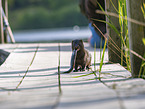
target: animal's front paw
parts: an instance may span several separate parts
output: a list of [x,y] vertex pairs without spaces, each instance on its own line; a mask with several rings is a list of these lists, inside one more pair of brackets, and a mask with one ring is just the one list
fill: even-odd
[[85,71],[85,69],[80,70],[83,71]]
[[78,72],[78,70],[73,70],[73,72]]
[[86,69],[86,70],[90,71],[89,70],[92,68],[87,66]]

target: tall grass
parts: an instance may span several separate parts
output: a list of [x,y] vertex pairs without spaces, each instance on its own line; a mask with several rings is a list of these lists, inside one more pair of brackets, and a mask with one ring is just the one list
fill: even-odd
[[[141,78],[139,77],[145,78],[145,52],[144,54],[144,58],[143,56],[144,59],[142,59],[142,63],[141,66],[138,77]],[[142,40],[144,44],[145,47],[145,38],[142,39]],[[144,10],[145,8],[145,3],[144,5]],[[142,73],[143,71],[143,75]]]
[[119,18],[120,31],[121,45],[121,65],[123,65],[123,56],[125,56],[126,66],[127,64],[127,70],[131,71],[130,55],[129,51],[124,51],[124,48],[129,48],[129,40],[128,36],[129,38],[128,33],[128,21],[126,19],[122,19],[124,18],[122,17],[127,18],[127,11],[126,4],[126,0],[119,0],[118,3],[118,8],[119,12],[118,10]]
[[59,91],[59,95],[63,94],[62,93],[61,86],[60,73],[60,43],[58,43],[58,49],[59,53],[58,62],[58,81]]
[[101,59],[99,71],[99,79],[100,77],[102,68],[104,59],[105,52],[107,43],[107,39],[106,38],[103,50],[103,53]]
[[95,42],[94,49],[94,71],[96,71],[96,44]]
[[145,20],[145,3],[144,2],[142,6],[141,7],[141,9]]
[[[143,75],[142,73],[144,79],[145,77],[145,60],[143,60],[141,66],[139,74],[139,78],[141,75],[142,69],[143,71]],[[144,2],[142,6],[141,7],[141,9],[145,20],[145,3]],[[144,44],[145,47],[145,38],[142,39],[142,40]],[[143,58],[145,59],[145,53]]]
[[[129,49],[129,40],[128,31],[128,26],[127,11],[126,4],[126,0],[119,0],[118,3],[118,11],[119,19],[120,31],[121,45],[122,45],[121,52],[121,65],[123,65],[123,53],[125,56],[125,60],[126,58],[125,62],[126,60],[127,70],[129,70],[131,73],[131,67],[130,58],[130,54],[131,50]],[[142,62],[139,74],[138,78],[139,77],[141,77],[141,72],[143,71],[142,77],[143,76],[145,75],[145,70],[144,66],[145,68],[145,63],[144,58],[145,60],[145,53],[143,58],[142,56]],[[143,13],[145,19],[145,4],[144,2],[142,7],[141,5],[142,14]],[[133,52],[138,55],[135,55],[139,57],[141,56],[138,54],[134,51]],[[113,4],[112,0],[110,0],[112,4],[113,6]],[[124,49],[128,49],[130,50],[124,50]],[[136,20],[131,20],[134,21]],[[116,10],[117,12],[117,9]]]
[[[145,61],[143,59],[142,61],[141,68],[140,69],[138,77],[140,78],[142,78],[140,77],[145,78]],[[144,53],[144,57],[145,59],[145,55]],[[143,71],[143,75],[142,73]]]
[[[116,12],[117,12],[119,17],[118,17],[119,19],[120,31],[118,30],[112,22],[107,14],[105,14],[106,16],[109,20],[109,22],[96,19],[92,19],[95,20],[96,20],[100,22],[103,22],[109,25],[117,34],[120,37],[121,41],[121,48],[119,48],[111,38],[112,37],[108,36],[112,41],[113,42],[112,44],[121,54],[121,56],[119,56],[121,60],[121,64],[123,67],[124,63],[127,67],[126,66],[127,70],[131,71],[130,55],[130,52],[129,51],[125,51],[124,48],[128,48],[129,50],[129,45],[128,30],[127,15],[126,4],[126,0],[118,0],[118,10],[115,6],[112,1],[113,0],[110,0],[110,2],[114,8]],[[100,2],[97,2],[102,11],[105,12],[105,11],[99,3]],[[103,61],[103,59],[100,60]],[[100,66],[102,66],[101,63]]]
[[[129,47],[129,43],[128,28],[128,21],[130,21],[137,24],[144,26],[145,26],[145,23],[144,22],[140,22],[133,19],[127,17],[127,11],[126,0],[118,0],[118,8],[114,7],[116,6],[114,5],[112,0],[110,0],[111,5],[113,6],[117,14],[109,12],[104,11],[101,5],[97,2],[100,7],[102,11],[102,12],[97,11],[97,13],[105,14],[109,21],[109,22],[96,19],[92,19],[94,20],[98,20],[97,21],[106,23],[107,24],[117,33],[121,40],[121,48],[118,47],[114,42],[113,40],[113,43],[112,43],[115,48],[121,53],[121,56],[119,56],[121,60],[121,65],[126,65],[126,69],[130,71],[131,73],[131,68],[130,55],[130,51],[131,51]],[[117,17],[119,21],[120,30],[118,30],[109,18],[108,13],[111,16]],[[140,73],[143,69],[144,75],[145,73],[145,69],[144,71],[145,64],[145,60],[144,62],[145,57],[141,57],[143,61],[141,65]],[[142,14],[143,13],[145,19],[145,4],[144,2],[142,7],[141,5]],[[135,55],[139,57],[141,56],[137,54],[137,53],[133,51],[133,52],[138,55]],[[145,39],[143,39],[144,44],[145,43]],[[112,40],[110,36],[108,37]]]
[[[127,13],[126,4],[126,0],[118,0],[118,9],[116,8],[112,1],[113,0],[110,0],[110,2],[118,14],[120,29],[120,31],[116,28],[109,18],[108,16],[109,22],[107,23],[106,21],[107,25],[110,21],[111,24],[109,26],[111,25],[111,28],[117,33],[121,40],[121,48],[116,47],[121,54],[120,59],[121,57],[121,65],[123,66],[125,63],[128,71],[129,70],[131,73],[131,68],[130,57],[130,53],[129,51],[125,51],[124,48],[128,48],[129,50],[129,43],[128,32]],[[110,36],[109,38],[111,38]],[[117,46],[116,44],[115,46]],[[125,57],[125,61],[124,59]]]
[[[112,0],[110,0],[110,2],[114,8],[117,13],[117,14],[109,12],[105,12],[105,11],[99,3],[100,2],[97,2],[99,6],[101,9],[101,11],[97,10],[96,12],[101,14],[105,14],[109,21],[109,22],[97,19],[91,19],[94,20],[108,24],[117,34],[120,37],[121,41],[121,48],[119,48],[115,42],[114,42],[110,36],[108,36],[112,42],[110,42],[112,46],[116,49],[121,53],[121,56],[120,56],[117,54],[121,61],[121,65],[124,66],[124,64],[126,65],[126,69],[131,72],[131,67],[130,56],[130,52],[137,56],[141,59],[143,60],[141,66],[140,70],[139,77],[141,77],[141,72],[143,71],[142,77],[143,75],[145,79],[145,60],[144,62],[145,56],[141,57],[140,55],[135,52],[130,50],[129,45],[128,27],[128,21],[144,26],[145,26],[145,24],[144,22],[140,22],[133,19],[127,17],[127,11],[126,0],[118,0],[118,8],[115,7]],[[95,24],[93,24],[95,28],[99,30],[102,35],[103,35],[105,39],[105,42],[102,55],[101,54],[102,51],[101,50],[103,48],[100,48],[100,54],[101,59],[99,70],[96,70],[95,63],[96,58],[95,55],[96,55],[95,51],[96,47],[94,50],[94,69],[95,71],[99,71],[99,79],[101,79],[101,77],[100,77],[103,64],[104,60],[104,55],[106,47],[107,41],[106,37],[104,36],[98,28]],[[120,30],[117,29],[110,19],[108,15],[112,16],[117,17],[119,22]],[[141,8],[144,16],[145,18],[145,6],[144,2],[142,7]],[[90,73],[90,74],[79,76],[80,77],[89,75],[94,73]],[[143,39],[142,39],[145,45],[145,38]],[[108,48],[110,48],[109,45]]]

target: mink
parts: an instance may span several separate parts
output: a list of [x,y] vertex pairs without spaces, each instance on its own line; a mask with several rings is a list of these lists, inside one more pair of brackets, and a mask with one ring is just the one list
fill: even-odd
[[75,68],[74,72],[77,72],[78,70],[83,71],[85,71],[85,67],[88,71],[90,69],[91,63],[91,56],[88,51],[88,49],[87,51],[84,47],[83,41],[78,39],[77,40],[73,40],[72,43],[72,52],[71,61],[71,65],[69,70],[63,73],[70,73],[73,69],[74,68]]

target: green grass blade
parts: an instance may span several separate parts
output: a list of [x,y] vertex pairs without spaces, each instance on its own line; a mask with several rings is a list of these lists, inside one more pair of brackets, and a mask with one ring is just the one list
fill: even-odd
[[118,34],[119,37],[120,35],[120,33],[114,25],[106,21],[101,20],[97,19],[91,19],[93,20],[101,22],[106,23]]
[[141,9],[145,20],[145,4],[144,2],[142,7],[141,5]]
[[145,46],[145,38],[142,39],[142,40]]
[[105,52],[106,48],[107,40],[105,40],[104,49],[103,47],[103,52],[100,64],[99,74],[99,78],[100,76],[103,64]]
[[116,11],[118,13],[119,13],[117,9],[112,1],[113,0],[110,0],[110,1],[112,5]]
[[61,86],[60,73],[60,43],[58,43],[59,54],[58,61],[58,80],[59,90],[59,94],[61,94],[62,93]]
[[101,61],[102,51],[102,36],[101,38],[100,49],[100,59]]
[[94,49],[94,71],[96,71],[96,64],[95,66],[96,60],[96,44],[95,42]]
[[[145,75],[145,61],[142,60],[142,62],[139,73],[138,78],[144,77]],[[144,53],[144,57],[145,59],[145,55]],[[143,73],[142,74],[142,72],[143,72]]]
[[74,76],[73,78],[76,78],[88,76],[94,74],[94,72],[92,73],[86,74],[78,76]]

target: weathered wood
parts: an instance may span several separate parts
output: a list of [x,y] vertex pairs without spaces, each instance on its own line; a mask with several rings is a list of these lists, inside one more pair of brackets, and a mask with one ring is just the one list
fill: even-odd
[[[1,22],[2,14],[1,9],[0,10],[0,44],[2,39],[1,38],[2,38],[1,31]],[[1,0],[0,1],[0,8],[1,8]]]
[[[45,43],[41,44],[24,44],[0,45],[0,48],[3,48],[5,50],[10,50],[11,53],[3,65],[0,66],[0,109],[22,109],[26,108],[31,109],[87,109],[98,109],[96,108],[105,109],[130,109],[134,108],[136,109],[140,109],[145,107],[144,101],[145,101],[144,93],[145,89],[145,83],[143,79],[130,79],[131,73],[118,64],[109,64],[103,65],[100,81],[97,77],[99,75],[97,71],[96,74],[97,76],[90,71],[80,72],[72,72],[68,74],[61,74],[60,76],[61,88],[62,92],[60,95],[59,91],[58,76],[57,72],[58,64],[58,43],[50,43],[46,44]],[[60,55],[61,71],[66,71],[69,67],[72,50],[71,52],[71,43],[60,43],[61,48]],[[85,47],[89,50],[92,55],[92,59],[94,57],[93,48],[90,48],[88,44],[85,43]],[[96,50],[97,61],[100,59],[99,54],[100,50]],[[99,65],[96,65],[96,69],[99,69]],[[108,53],[106,53],[105,58],[107,57]],[[18,88],[15,90],[18,84],[19,84]],[[83,77],[76,77],[81,76]]]
[[4,43],[4,38],[3,25],[3,20],[1,6],[2,8],[2,0],[0,0],[0,28],[1,26],[0,33],[1,31],[0,36],[0,43]]
[[[108,37],[108,49],[109,57],[109,61],[115,63],[121,63],[121,57],[120,59],[121,55],[121,51],[119,49],[119,51],[115,48],[119,47],[117,48],[121,48],[121,40],[117,33],[110,27],[109,26],[108,24],[107,27],[107,33],[108,33],[110,37]],[[108,20],[110,19],[113,24],[118,30],[119,32],[120,28],[119,22],[118,18],[111,16],[109,16],[109,19],[106,17],[107,22],[111,22]],[[114,13],[117,13],[110,1],[111,0],[105,0],[105,3],[106,11]],[[113,0],[113,3],[116,8],[117,10],[118,8],[118,2],[117,0]],[[117,45],[117,47],[114,47],[115,46]],[[115,41],[115,45],[114,43]]]
[[[2,0],[3,2],[2,1],[2,6],[6,15],[7,19],[8,17],[8,1],[6,0]],[[8,35],[7,24],[4,23],[4,42],[7,43],[8,43]]]
[[[0,95],[3,99],[0,100],[1,105],[0,106],[1,109],[7,109],[11,108],[12,109],[28,108],[32,108],[43,109],[41,108],[51,109],[55,107],[55,106],[58,102],[59,97],[59,93],[57,79],[57,73],[55,73],[57,70],[57,44],[41,44],[41,46],[38,44],[21,44],[17,46],[17,47],[10,55],[7,59],[5,63],[0,67]],[[13,46],[12,45],[9,49],[13,48]],[[10,104],[8,105],[5,104]]]
[[[145,89],[145,83],[144,79],[139,79],[141,78],[136,79],[128,78],[131,77],[131,73],[126,70],[118,64],[119,65],[106,65],[103,67],[101,76],[102,78],[101,80],[104,84],[105,85],[114,91],[118,97],[120,106],[120,109],[144,109],[145,107],[144,100],[145,102],[145,93],[144,95]],[[105,70],[106,69],[108,70]]]
[[[142,41],[142,37],[143,39],[145,36],[145,28],[143,26],[129,22],[128,23],[128,27],[129,39],[130,49],[134,51],[142,56],[145,54],[145,46]],[[126,0],[127,6],[127,11],[128,17],[139,21],[143,22],[145,21],[143,15],[142,10],[141,12],[141,7],[143,3],[144,0]],[[138,77],[140,68],[141,66],[142,60],[138,57],[131,53],[130,54],[131,60],[132,76],[134,77]]]
[[6,22],[8,32],[12,43],[15,43],[15,41],[11,28],[9,24],[8,19],[5,14],[3,8],[2,9],[2,16],[4,20],[5,24]]

